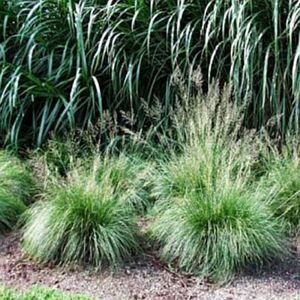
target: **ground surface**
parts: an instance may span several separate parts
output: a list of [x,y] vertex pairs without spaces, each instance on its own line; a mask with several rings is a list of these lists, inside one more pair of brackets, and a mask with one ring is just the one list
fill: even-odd
[[42,267],[32,262],[24,255],[20,249],[18,234],[13,233],[0,240],[0,283],[20,289],[26,289],[36,285],[41,285],[62,290],[68,292],[85,294],[101,299],[197,299],[210,300],[214,299],[227,300],[265,299],[270,300],[300,299],[300,256],[272,267],[268,270],[252,276],[251,274],[241,276],[227,287],[218,287],[190,276],[177,274],[165,268],[151,255],[139,259],[125,268],[113,273],[108,271],[97,273],[80,269],[67,271],[53,266]]

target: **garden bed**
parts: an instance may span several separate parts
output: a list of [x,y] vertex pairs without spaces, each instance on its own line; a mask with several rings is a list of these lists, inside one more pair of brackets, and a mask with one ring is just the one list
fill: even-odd
[[0,282],[5,285],[22,290],[30,288],[35,285],[40,285],[60,289],[66,292],[85,294],[100,299],[228,299],[296,299],[300,294],[300,259],[299,255],[276,265],[271,265],[268,269],[255,274],[243,274],[226,286],[220,287],[188,275],[180,274],[161,265],[153,253],[149,253],[142,257],[136,259],[134,263],[128,264],[123,268],[114,272],[107,270],[96,273],[92,270],[74,269],[65,270],[51,265],[43,266],[37,264],[28,259],[22,252],[19,245],[19,233],[11,233],[4,238],[0,246]]

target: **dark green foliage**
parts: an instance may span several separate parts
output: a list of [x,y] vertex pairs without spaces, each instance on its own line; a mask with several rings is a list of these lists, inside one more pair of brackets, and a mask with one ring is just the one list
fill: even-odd
[[265,193],[264,187],[253,187],[253,169],[256,164],[260,146],[256,132],[247,131],[243,127],[243,112],[229,101],[230,95],[226,90],[221,94],[218,88],[209,88],[209,92],[207,97],[200,92],[193,97],[188,96],[187,90],[183,85],[181,95],[184,105],[178,108],[172,116],[176,121],[176,136],[181,148],[179,153],[175,151],[159,160],[159,167],[155,174],[153,193],[157,198],[155,222],[150,226],[150,232],[160,247],[161,258],[181,270],[223,282],[229,280],[235,273],[252,266],[259,267],[266,261],[276,258],[283,258],[288,252],[285,223],[280,219],[275,218],[267,203],[261,200]]
[[76,127],[84,129],[102,117],[105,109],[115,112],[122,109],[138,119],[137,125],[139,129],[148,124],[144,122],[143,101],[151,108],[155,99],[159,99],[164,117],[173,105],[176,91],[171,85],[174,72],[178,66],[189,80],[190,71],[200,66],[204,75],[205,85],[215,76],[223,82],[232,81],[235,102],[239,105],[246,101],[250,102],[246,120],[247,125],[261,126],[265,124],[271,116],[278,115],[275,126],[284,132],[289,126],[299,131],[299,102],[300,96],[299,79],[300,53],[299,40],[300,1],[294,0],[217,1],[213,0],[151,1],[100,1],[92,0],[70,1],[43,0],[13,1],[3,0],[0,6],[0,117],[0,129],[5,142],[19,143],[25,139],[41,144],[51,130],[58,132]]
[[271,173],[269,177],[269,184],[274,188],[278,189],[272,201],[272,207],[275,212],[276,216],[282,216],[292,225],[294,229],[300,232],[300,168],[292,163],[294,165],[286,165]]
[[288,140],[281,150],[280,152],[274,150],[268,161],[268,171],[261,181],[266,190],[272,192],[273,196],[269,202],[276,217],[281,217],[290,224],[293,234],[300,234],[300,152],[299,137],[297,136],[292,140]]

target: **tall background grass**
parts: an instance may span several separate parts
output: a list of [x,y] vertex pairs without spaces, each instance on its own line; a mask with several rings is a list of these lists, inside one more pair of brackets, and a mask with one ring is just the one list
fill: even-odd
[[270,117],[276,116],[274,124],[276,131],[283,134],[289,127],[299,132],[300,86],[300,3],[296,0],[265,0],[245,1],[229,0],[225,1],[213,0],[126,0],[106,1],[86,0],[76,1],[60,0],[3,0],[0,5],[0,129],[5,142],[17,143],[26,138],[40,145],[51,130],[60,131],[76,127],[85,128],[102,118],[104,110],[125,111],[138,120],[138,128],[148,125],[143,108],[143,103],[152,106],[157,100],[161,103],[162,115],[167,115],[174,102],[176,91],[171,84],[174,71],[178,66],[187,77],[193,69],[200,66],[206,83],[215,78],[232,82],[235,103],[250,102],[245,121],[249,127],[266,125]]

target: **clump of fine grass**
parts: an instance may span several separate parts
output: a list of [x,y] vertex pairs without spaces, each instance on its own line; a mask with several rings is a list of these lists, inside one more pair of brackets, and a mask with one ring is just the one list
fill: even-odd
[[95,180],[84,176],[77,177],[73,174],[66,183],[53,184],[49,187],[44,200],[36,203],[28,212],[26,224],[24,228],[23,241],[24,250],[32,257],[41,263],[54,262],[62,265],[73,264],[88,264],[98,268],[104,265],[114,266],[126,259],[138,248],[136,224],[132,215],[125,206],[121,205],[120,196],[115,194],[112,187],[108,185],[95,186]]
[[18,221],[20,216],[26,210],[26,205],[33,201],[36,189],[34,181],[29,170],[15,157],[4,151],[0,151],[0,233],[3,233],[14,228]]
[[280,258],[287,254],[286,241],[284,233],[284,227],[281,221],[274,218],[264,203],[256,199],[255,195],[239,191],[232,190],[221,193],[212,192],[211,194],[196,192],[187,194],[181,202],[173,205],[158,216],[152,227],[152,234],[159,242],[161,246],[161,256],[163,260],[173,264],[182,270],[202,276],[208,276],[217,281],[227,281],[237,272],[244,268],[261,265],[265,261],[276,258]]
[[5,189],[9,191],[25,203],[32,203],[36,190],[36,185],[34,180],[29,169],[21,162],[16,158],[4,151],[0,151],[0,186]]
[[262,179],[263,186],[267,189],[267,194],[269,190],[273,191],[273,196],[269,202],[272,209],[276,217],[281,217],[290,224],[293,235],[294,234],[300,234],[300,150],[299,137],[289,137],[286,143],[280,151],[274,147],[271,148],[271,154],[268,163],[268,172]]
[[281,257],[287,253],[284,222],[274,217],[267,204],[259,199],[262,192],[259,188],[255,189],[251,186],[253,165],[257,162],[259,147],[255,133],[242,128],[243,112],[230,101],[231,97],[230,88],[226,88],[221,92],[216,84],[209,87],[207,96],[201,90],[201,78],[199,73],[194,73],[193,78],[196,90],[195,94],[190,94],[184,84],[179,79],[179,88],[181,92],[181,96],[179,104],[173,115],[174,125],[173,135],[176,139],[180,151],[174,151],[170,157],[162,159],[158,171],[155,175],[156,183],[153,193],[158,199],[155,221],[150,228],[152,236],[159,242],[162,259],[178,267],[179,269],[203,276],[208,276],[218,281],[225,281],[242,269],[253,265],[258,266],[267,260]]
[[[160,165],[160,172],[156,176],[155,194],[158,198],[155,220],[150,228],[152,236],[159,242],[162,259],[176,266],[181,270],[187,271],[202,276],[208,276],[217,281],[227,281],[237,272],[249,266],[259,266],[268,260],[282,257],[288,252],[285,236],[285,225],[283,221],[274,217],[268,205],[261,200],[261,190],[254,191],[249,182],[251,178],[251,162],[244,164],[243,156],[236,156],[227,149],[214,146],[215,152],[205,151],[210,148],[197,147],[186,148],[184,153],[180,155],[174,155]],[[232,144],[233,149],[238,145]]]
[[138,213],[144,213],[151,203],[149,195],[150,186],[149,177],[153,165],[151,161],[146,161],[143,157],[141,153],[136,150],[135,145],[132,140],[128,140],[122,142],[123,145],[121,153],[119,147],[115,145],[120,142],[121,137],[111,134],[110,145],[102,150],[101,139],[97,139],[92,128],[90,132],[78,132],[80,138],[73,133],[69,135],[65,136],[65,143],[58,136],[48,141],[47,145],[41,150],[32,153],[31,158],[31,164],[35,174],[45,189],[54,179],[59,177],[64,178],[71,175],[85,174],[88,177],[94,177],[95,183],[100,186],[107,185],[111,186],[114,192],[129,208]]
[[21,199],[9,191],[2,187],[0,187],[0,234],[2,234],[9,230],[13,229],[14,227],[17,223],[22,213],[26,210],[26,206]]

